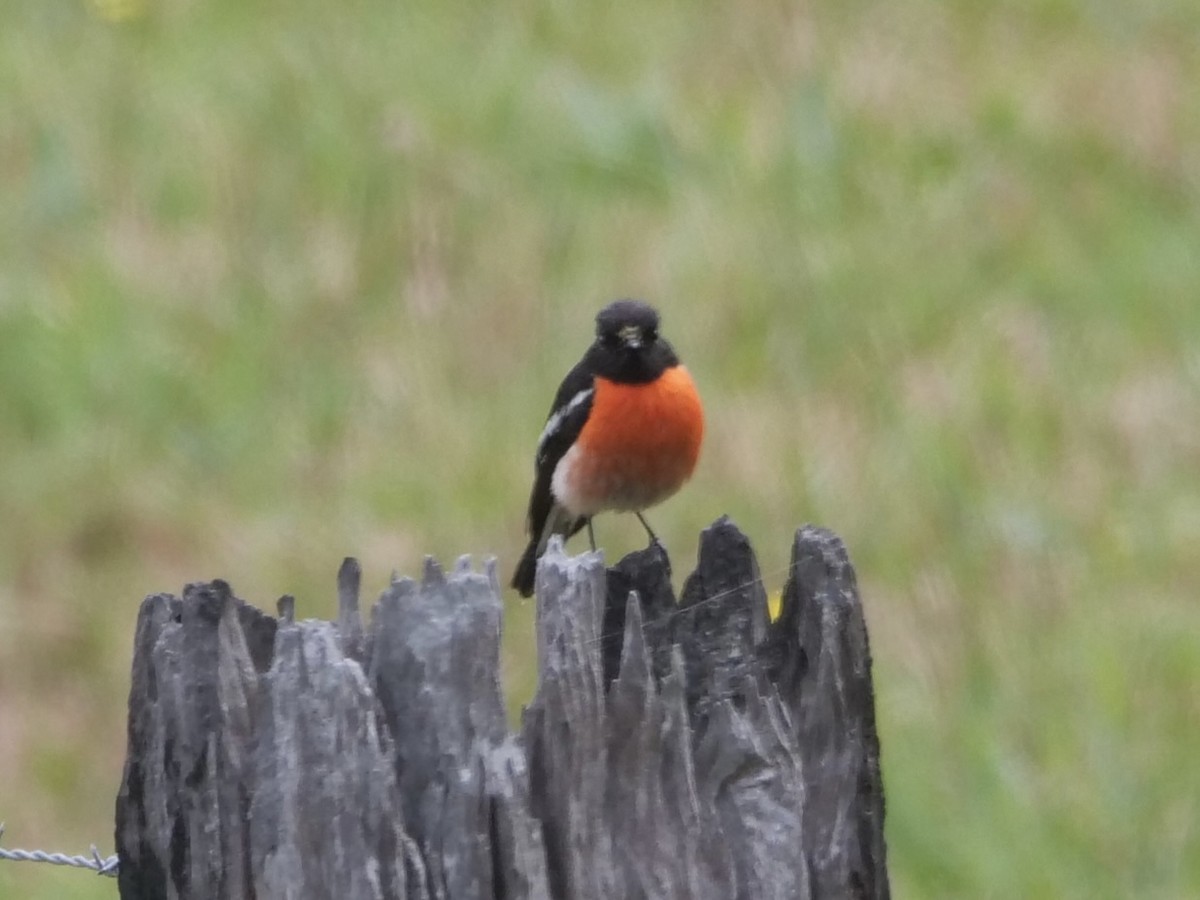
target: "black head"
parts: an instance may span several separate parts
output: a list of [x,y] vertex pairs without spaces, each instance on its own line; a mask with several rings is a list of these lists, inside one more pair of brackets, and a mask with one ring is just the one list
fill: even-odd
[[596,339],[588,354],[594,374],[624,383],[643,383],[654,380],[665,369],[679,362],[669,342],[659,336],[659,316],[654,308],[640,301],[625,299],[613,302],[600,311],[596,318]]

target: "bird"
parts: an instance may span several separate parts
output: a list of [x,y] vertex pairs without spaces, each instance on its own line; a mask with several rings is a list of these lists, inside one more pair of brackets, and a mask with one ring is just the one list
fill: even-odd
[[639,300],[621,299],[608,304],[595,317],[595,340],[559,386],[536,448],[534,481],[529,500],[526,527],[529,542],[515,570],[512,585],[524,598],[533,594],[537,563],[553,534],[568,538],[587,526],[592,549],[596,550],[591,518],[602,511],[635,512],[653,544],[659,541],[641,512],[672,496],[691,477],[698,460],[704,432],[704,412],[695,384],[668,341],[659,334],[660,316],[653,307]]

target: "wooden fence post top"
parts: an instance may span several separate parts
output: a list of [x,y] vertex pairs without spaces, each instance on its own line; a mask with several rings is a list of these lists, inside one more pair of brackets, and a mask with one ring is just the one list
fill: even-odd
[[115,813],[122,898],[470,898],[748,900],[787,898],[887,898],[882,791],[866,628],[852,567],[838,537],[809,525],[796,532],[780,617],[771,623],[756,561],[746,537],[724,516],[701,534],[698,562],[676,601],[668,558],[660,544],[632,554],[606,570],[598,553],[570,557],[555,540],[539,564],[537,580],[537,688],[516,735],[508,730],[499,675],[502,599],[493,566],[477,573],[461,558],[449,574],[430,560],[420,581],[393,579],[364,622],[359,610],[360,568],[348,558],[338,572],[338,622],[296,621],[292,598],[282,598],[275,618],[241,601],[222,581],[186,586],[182,597],[148,596],[139,612],[129,705],[129,748]]

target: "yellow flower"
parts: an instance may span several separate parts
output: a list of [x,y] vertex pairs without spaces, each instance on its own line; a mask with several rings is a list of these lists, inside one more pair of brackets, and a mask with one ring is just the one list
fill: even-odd
[[146,13],[148,5],[147,0],[88,0],[92,10],[97,17],[107,22],[114,23],[128,22],[140,17]]
[[782,605],[782,589],[778,589],[768,594],[768,612],[770,621],[775,622],[781,613]]

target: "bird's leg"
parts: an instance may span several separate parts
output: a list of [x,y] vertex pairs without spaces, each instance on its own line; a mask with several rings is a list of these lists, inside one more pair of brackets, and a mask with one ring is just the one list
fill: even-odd
[[645,529],[649,537],[651,545],[659,543],[658,538],[650,527],[646,520],[642,515],[640,511],[635,511],[635,514]]
[[587,527],[591,549],[594,553],[597,550],[596,545],[591,517],[587,517]]

